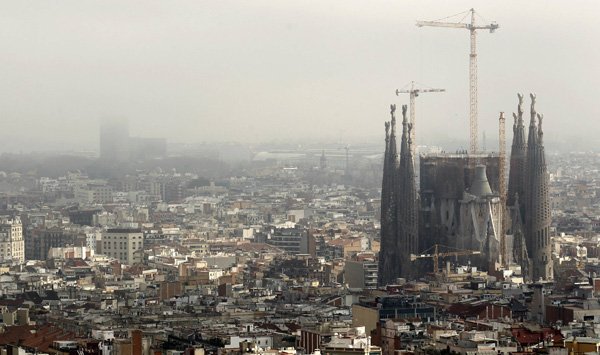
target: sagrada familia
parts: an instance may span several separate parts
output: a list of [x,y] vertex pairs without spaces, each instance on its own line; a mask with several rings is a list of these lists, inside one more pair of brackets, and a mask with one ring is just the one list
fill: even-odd
[[[421,155],[419,189],[417,189],[411,123],[407,121],[406,106],[402,106],[402,128],[399,153],[397,146],[395,105],[391,105],[391,121],[385,123],[385,147],[381,203],[381,248],[379,256],[378,284],[382,286],[395,283],[398,278],[413,279],[425,273],[423,267],[411,260],[411,254],[418,254],[436,245],[443,245],[455,249],[479,251],[479,255],[470,257],[474,265],[485,270],[492,270],[502,265],[519,265],[524,278],[531,281],[553,279],[550,231],[551,218],[548,188],[549,178],[546,165],[542,129],[543,115],[536,113],[536,96],[531,94],[530,124],[526,142],[526,136],[523,117],[523,96],[519,94],[518,111],[514,115],[513,133],[507,194],[503,200],[500,195],[500,155],[493,153],[470,154],[465,152]],[[504,234],[504,249],[500,246]]]

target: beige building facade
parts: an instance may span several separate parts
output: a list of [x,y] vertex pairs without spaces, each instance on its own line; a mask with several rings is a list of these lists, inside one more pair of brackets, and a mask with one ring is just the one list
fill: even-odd
[[102,234],[101,249],[102,254],[118,259],[121,263],[131,265],[142,261],[144,242],[143,234],[140,229],[121,229],[109,229]]
[[16,217],[12,218],[7,216],[0,216],[0,260],[5,261],[12,261],[16,263],[25,263],[25,250],[22,225],[20,218]]

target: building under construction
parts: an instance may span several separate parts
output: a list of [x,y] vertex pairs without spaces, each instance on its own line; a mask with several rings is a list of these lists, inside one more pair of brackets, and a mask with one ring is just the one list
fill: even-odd
[[476,154],[464,152],[424,155],[420,156],[420,192],[416,191],[413,157],[411,151],[410,124],[406,123],[405,107],[403,107],[403,129],[399,156],[396,147],[395,120],[393,108],[391,122],[386,123],[386,145],[382,186],[381,247],[379,266],[379,286],[394,282],[398,278],[413,278],[426,271],[410,261],[410,254],[416,254],[437,244],[445,245],[452,248],[479,251],[480,255],[468,257],[473,264],[487,271],[514,263],[519,264],[526,279],[533,280],[553,278],[550,242],[550,207],[548,197],[548,179],[543,142],[542,117],[535,110],[535,96],[531,95],[531,116],[527,143],[525,137],[521,94],[519,96],[518,114],[514,114],[513,139],[507,197],[502,192],[503,177],[501,173],[504,157],[497,154]]
[[425,250],[438,243],[452,248],[481,251],[481,255],[469,258],[476,267],[487,269],[500,261],[500,244],[501,206],[499,192],[499,156],[495,154],[471,154],[465,153],[425,155],[420,157],[420,230],[423,237],[419,250]]

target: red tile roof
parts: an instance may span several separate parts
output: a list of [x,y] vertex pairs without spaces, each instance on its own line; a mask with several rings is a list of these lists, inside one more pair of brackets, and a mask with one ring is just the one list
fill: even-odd
[[53,342],[59,340],[72,340],[76,338],[75,334],[64,330],[53,325],[45,325],[37,329],[33,326],[13,326],[7,327],[5,332],[0,334],[0,345],[20,345],[27,348],[36,349],[39,351],[48,352]]
[[526,328],[523,327],[519,328],[514,328],[510,330],[514,338],[522,345],[527,346],[536,344],[544,340],[551,339],[553,343],[557,343],[562,341],[564,339],[559,330],[548,328],[543,328],[538,331],[531,331]]

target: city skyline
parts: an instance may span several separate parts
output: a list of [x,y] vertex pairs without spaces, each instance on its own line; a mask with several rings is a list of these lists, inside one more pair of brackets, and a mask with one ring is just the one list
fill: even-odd
[[0,355],[310,355],[583,354],[600,353],[600,144],[597,106],[592,101],[600,76],[596,68],[600,51],[591,45],[600,33],[593,25],[600,3],[580,0],[560,3],[488,0],[474,4],[467,1],[267,1],[60,0],[52,2],[2,2],[0,110],[2,121],[0,155]]

